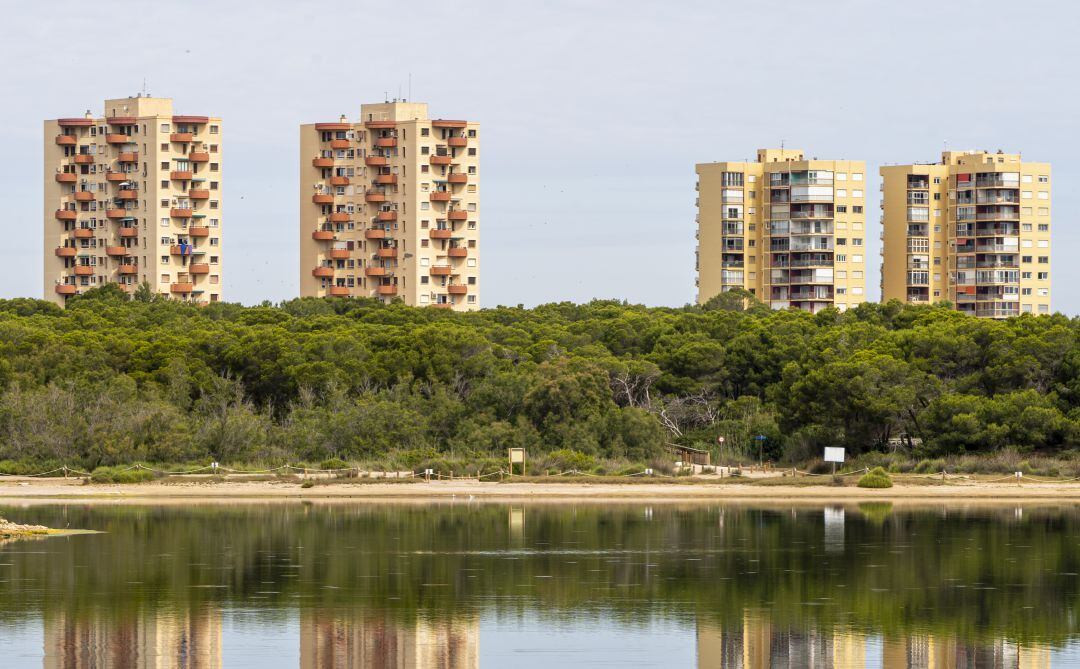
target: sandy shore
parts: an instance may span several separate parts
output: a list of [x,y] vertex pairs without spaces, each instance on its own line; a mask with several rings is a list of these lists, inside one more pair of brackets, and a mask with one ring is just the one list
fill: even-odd
[[552,502],[565,501],[645,501],[654,502],[723,501],[757,503],[797,502],[818,503],[878,500],[896,502],[942,502],[1014,503],[1021,500],[1080,503],[1080,483],[993,483],[965,481],[931,485],[898,483],[891,489],[879,490],[821,485],[767,485],[760,483],[619,484],[615,483],[480,483],[468,480],[421,483],[336,483],[305,488],[294,482],[261,481],[233,482],[162,481],[123,485],[83,485],[80,480],[4,478],[0,480],[0,504],[41,503],[70,501],[91,502],[138,502],[145,503],[283,500],[338,501],[428,501],[443,500]]

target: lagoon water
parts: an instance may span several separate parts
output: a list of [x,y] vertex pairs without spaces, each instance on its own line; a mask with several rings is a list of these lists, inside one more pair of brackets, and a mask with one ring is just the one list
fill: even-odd
[[137,667],[467,668],[644,667],[1080,667],[1080,509],[1066,505],[895,508],[882,503],[828,507],[703,504],[481,504],[463,501],[409,504],[359,503],[179,505],[0,505],[0,515],[13,521],[98,530],[95,534],[0,544],[0,667],[88,668]]

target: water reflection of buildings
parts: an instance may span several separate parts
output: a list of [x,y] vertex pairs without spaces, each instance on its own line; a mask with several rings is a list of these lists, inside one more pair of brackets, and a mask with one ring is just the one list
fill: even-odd
[[[860,669],[864,668],[901,669],[1045,669],[1051,667],[1049,650],[1041,647],[1023,647],[1003,641],[986,644],[969,644],[922,635],[901,640],[874,638],[846,629],[792,629],[773,624],[764,612],[747,610],[740,623],[725,626],[699,620],[697,626],[697,669]],[[880,646],[880,653],[867,651],[871,645]]]
[[108,617],[97,611],[90,614],[47,613],[44,620],[44,669],[206,669],[222,667],[221,612],[216,609],[203,608],[184,612],[162,610],[120,618]]
[[338,616],[326,611],[310,611],[302,614],[300,625],[300,669],[474,669],[479,667],[479,622],[477,618],[461,618],[440,621],[420,619],[407,623],[387,618],[364,616]]

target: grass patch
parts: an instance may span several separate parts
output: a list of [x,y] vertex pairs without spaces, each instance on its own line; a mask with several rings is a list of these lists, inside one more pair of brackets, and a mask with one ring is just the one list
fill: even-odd
[[98,484],[129,484],[147,482],[157,478],[153,472],[142,469],[132,469],[117,467],[97,467],[91,474],[88,482]]

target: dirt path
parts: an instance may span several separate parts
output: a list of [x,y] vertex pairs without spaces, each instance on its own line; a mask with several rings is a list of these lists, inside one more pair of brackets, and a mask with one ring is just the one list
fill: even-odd
[[603,501],[608,500],[666,502],[704,501],[761,502],[804,502],[811,503],[879,501],[902,502],[1011,503],[1026,501],[1080,503],[1080,483],[991,483],[966,481],[933,485],[900,483],[889,489],[879,490],[823,485],[784,485],[756,483],[634,483],[480,483],[470,480],[408,483],[335,483],[303,488],[297,483],[270,481],[224,482],[161,481],[124,485],[84,485],[77,479],[26,479],[4,478],[0,480],[0,504],[38,503],[74,500],[85,502],[194,502],[279,500],[434,501],[438,500],[501,501]]

